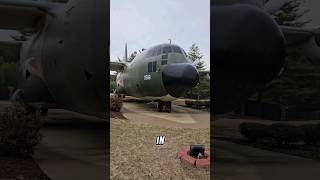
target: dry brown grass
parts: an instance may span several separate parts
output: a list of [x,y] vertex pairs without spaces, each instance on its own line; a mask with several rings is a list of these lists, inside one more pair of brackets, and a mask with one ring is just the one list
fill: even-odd
[[[203,144],[207,147],[209,147],[210,141],[210,135],[209,128],[203,129],[175,128],[170,128],[160,127],[144,124],[137,124],[130,120],[118,119],[112,119],[111,120],[110,136],[111,164],[110,168],[111,175],[111,179],[210,179],[210,173],[208,169],[199,169],[183,164],[176,157],[177,152],[183,147],[187,147],[191,144]],[[155,146],[155,140],[157,135],[165,135],[166,139],[164,145],[160,146]]]

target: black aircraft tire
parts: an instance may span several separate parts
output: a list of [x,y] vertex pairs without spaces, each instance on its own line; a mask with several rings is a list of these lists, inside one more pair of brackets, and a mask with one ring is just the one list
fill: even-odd
[[46,108],[41,108],[40,111],[41,116],[47,116],[48,114],[48,109]]
[[162,112],[163,110],[163,104],[160,102],[157,103],[157,108],[158,112]]
[[171,102],[166,102],[165,104],[165,108],[166,112],[171,113]]

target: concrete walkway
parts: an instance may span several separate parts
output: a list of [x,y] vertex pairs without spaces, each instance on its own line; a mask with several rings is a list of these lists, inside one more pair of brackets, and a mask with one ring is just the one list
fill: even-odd
[[150,104],[138,102],[124,102],[122,110],[123,115],[128,119],[133,120],[138,123],[145,123],[160,126],[170,127],[183,128],[210,128],[210,116],[209,112],[193,109],[185,107],[179,106],[173,104],[171,113],[163,112],[159,112]]
[[34,158],[39,164],[41,168],[48,176],[54,180],[68,180],[72,179],[83,180],[105,180],[107,176],[108,165],[106,153],[107,153],[107,146],[106,141],[108,137],[106,129],[107,121],[104,119],[99,119],[63,110],[50,110],[49,115],[46,119],[42,132],[44,136],[42,143],[38,148],[34,156]]
[[279,180],[283,179],[292,180],[320,180],[320,162],[315,161],[299,157],[259,149],[214,139],[210,142],[213,143],[213,154],[211,155],[214,160],[212,165],[213,169],[213,173],[211,173],[211,177],[215,180]]

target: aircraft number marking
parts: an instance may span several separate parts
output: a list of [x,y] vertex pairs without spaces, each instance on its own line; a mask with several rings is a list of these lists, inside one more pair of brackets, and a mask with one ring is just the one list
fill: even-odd
[[151,80],[151,75],[144,75],[144,80]]

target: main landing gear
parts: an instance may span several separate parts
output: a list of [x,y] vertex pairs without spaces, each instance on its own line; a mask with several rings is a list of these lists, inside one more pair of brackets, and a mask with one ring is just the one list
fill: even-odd
[[11,102],[20,104],[22,106],[30,113],[38,113],[42,116],[47,116],[48,114],[48,107],[44,103],[40,103],[36,104],[37,103],[31,104],[29,104],[25,103],[23,92],[21,89],[19,89],[15,91],[15,92],[11,97]]
[[157,104],[157,108],[158,112],[166,112],[170,113],[171,111],[171,102],[158,101]]

